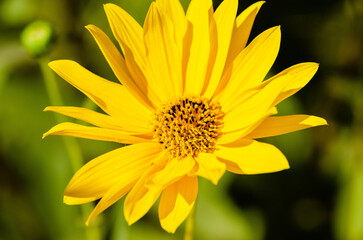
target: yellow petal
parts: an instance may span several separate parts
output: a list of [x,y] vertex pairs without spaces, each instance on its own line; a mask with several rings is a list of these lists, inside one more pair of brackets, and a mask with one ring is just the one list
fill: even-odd
[[316,126],[327,125],[327,123],[325,119],[319,117],[306,115],[293,115],[289,116],[268,117],[255,129],[250,134],[245,137],[248,138],[261,138],[279,135],[296,131]]
[[224,133],[236,131],[247,127],[254,124],[267,116],[271,113],[271,108],[273,103],[279,94],[284,88],[286,85],[287,78],[281,77],[272,82],[264,87],[262,90],[258,90],[252,95],[248,99],[241,98],[242,101],[236,99],[237,103],[240,103],[236,107],[229,112],[225,110],[224,125],[222,130]]
[[50,111],[58,113],[77,119],[84,121],[85,121],[99,127],[111,129],[117,129],[122,130],[122,127],[116,119],[104,114],[99,113],[85,108],[73,107],[63,107],[52,106],[44,108],[44,111]]
[[279,171],[290,168],[285,156],[273,145],[252,140],[243,139],[233,143],[222,146],[218,146],[218,149],[215,153],[221,161],[227,160],[236,164],[234,166],[239,168],[242,173],[247,174],[254,174],[267,173]]
[[119,43],[123,52],[125,55],[126,60],[134,58],[136,63],[142,66],[144,63],[145,50],[143,42],[143,31],[141,26],[125,11],[121,8],[114,4],[110,3],[103,5],[110,25],[113,33],[116,39]]
[[52,128],[47,132],[43,134],[43,138],[48,137],[46,136],[53,135],[70,136],[89,139],[116,142],[129,144],[145,142],[152,141],[152,133],[132,135],[132,133],[127,132],[119,130],[99,128],[97,127],[90,127],[68,122],[64,122],[66,123],[61,123],[57,125]]
[[64,196],[63,201],[65,204],[70,205],[78,205],[91,202],[96,200],[100,198],[96,197],[88,198],[78,198],[66,196]]
[[49,66],[59,75],[68,82],[81,91],[99,106],[104,111],[113,117],[116,117],[120,122],[120,124],[131,131],[142,128],[143,130],[150,129],[150,122],[152,119],[152,112],[149,110],[132,96],[122,85],[108,81],[92,73],[73,61],[67,60],[57,60],[49,63]]
[[113,33],[116,39],[119,43],[124,54],[127,67],[131,76],[134,80],[136,88],[140,90],[144,95],[148,97],[156,108],[161,104],[159,97],[148,87],[148,80],[145,74],[145,58],[146,54],[143,39],[143,30],[139,24],[125,11],[121,8],[113,4],[109,3],[104,5],[104,8],[110,25]]
[[135,184],[137,180],[136,180],[129,182],[130,181],[120,182],[110,188],[98,203],[88,218],[86,222],[87,227],[91,221],[97,216],[109,207],[122,198],[125,194],[131,190],[131,189]]
[[281,35],[280,28],[279,26],[268,29],[255,38],[237,57],[230,66],[231,70],[231,75],[224,75],[221,80],[220,86],[218,88],[216,93],[223,90],[219,97],[219,101],[223,106],[233,105],[233,102],[235,95],[257,86],[261,84],[261,83],[273,64],[277,56],[279,50]]
[[66,188],[64,195],[68,197],[79,198],[100,198],[106,194],[113,186],[122,184],[126,185],[138,179],[150,166],[155,159],[160,154],[161,149],[157,143],[141,143],[123,147],[104,154],[90,161],[77,171]]
[[209,180],[214,184],[217,184],[219,180],[223,175],[225,171],[226,167],[224,163],[218,160],[214,154],[206,153],[200,153],[197,159],[196,159],[199,165],[199,170],[198,168],[197,175],[198,175],[205,178]]
[[159,10],[160,10],[165,14],[166,14],[168,18],[173,26],[174,37],[179,50],[180,57],[182,54],[183,40],[186,30],[186,19],[184,11],[182,6],[179,0],[157,0],[156,2]]
[[161,225],[166,231],[173,234],[178,227],[185,219],[189,214],[194,205],[198,192],[198,181],[197,176],[184,176],[183,178],[171,185],[166,188],[162,193],[159,205],[159,217]]
[[159,186],[164,187],[175,182],[188,173],[192,170],[195,164],[195,160],[191,157],[187,157],[184,159],[173,159],[166,164],[165,168],[151,176],[147,185],[155,185]]
[[211,52],[212,43],[213,39],[211,39],[210,33],[210,29],[211,21],[214,21],[213,14],[213,8],[211,0],[200,0],[196,1],[191,1],[191,2],[188,8],[186,16],[188,21],[188,27],[190,30],[192,37],[190,48],[189,57],[188,63],[186,71],[185,88],[185,93],[188,95],[200,95],[201,92],[205,83],[207,71],[209,63]]
[[161,193],[163,189],[162,187],[155,185],[151,185],[147,186],[146,183],[150,181],[149,178],[157,172],[161,170],[164,166],[167,159],[165,154],[160,161],[156,162],[151,166],[149,168],[138,181],[134,187],[127,196],[124,203],[124,213],[126,221],[130,225],[137,221],[146,214],[155,202]]
[[285,99],[289,97],[294,94],[302,88],[308,83],[318,70],[319,64],[310,62],[303,63],[297,64],[285,70],[265,81],[260,87],[263,87],[276,79],[281,77],[288,78],[288,82],[284,89],[279,95],[275,101],[273,105],[276,105]]
[[260,118],[261,119],[252,124],[233,132],[224,133],[218,138],[217,143],[220,144],[225,144],[233,142],[239,139],[244,138],[256,128],[269,116],[277,114],[277,110],[276,107],[271,107],[264,116]]
[[139,88],[138,84],[134,82],[129,73],[124,59],[118,50],[114,45],[112,41],[108,38],[106,34],[94,25],[89,25],[85,27],[90,31],[90,32],[96,41],[98,45],[109,64],[115,74],[121,83],[141,102],[148,108],[152,108],[152,104],[148,98],[146,92],[142,91],[146,89]]
[[225,0],[220,4],[215,13],[214,16],[216,24],[218,37],[218,45],[216,57],[209,82],[206,90],[204,94],[205,97],[210,98],[212,97],[219,83],[225,64],[230,44],[233,26],[234,24],[238,6],[238,0]]
[[145,67],[148,76],[153,78],[149,82],[149,86],[157,93],[160,99],[164,102],[170,101],[171,98],[175,96],[181,96],[182,88],[181,56],[176,42],[174,38],[173,26],[170,20],[165,13],[159,10],[156,3],[152,2],[145,20],[144,29],[144,39],[146,50],[146,61],[147,63]]
[[253,4],[242,12],[236,19],[232,35],[231,40],[229,51],[226,63],[227,68],[245,47],[249,37],[255,18],[261,7],[265,3],[264,1],[260,1]]
[[224,163],[225,163],[226,167],[226,170],[233,173],[238,174],[244,174],[244,173],[241,169],[235,162],[224,159],[219,158],[217,159]]

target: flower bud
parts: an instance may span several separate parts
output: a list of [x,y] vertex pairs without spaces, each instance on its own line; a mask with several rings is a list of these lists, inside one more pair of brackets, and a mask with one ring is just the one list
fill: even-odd
[[50,23],[45,21],[38,20],[31,23],[25,27],[21,34],[21,41],[23,46],[30,56],[35,57],[39,57],[45,54],[49,51],[53,38],[53,29]]

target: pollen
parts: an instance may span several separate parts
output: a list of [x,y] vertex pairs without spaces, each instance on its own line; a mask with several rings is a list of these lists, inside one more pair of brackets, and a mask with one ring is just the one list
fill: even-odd
[[155,113],[153,125],[154,127],[154,137],[161,145],[162,143],[164,149],[168,151],[173,158],[184,158],[188,156],[196,157],[200,153],[212,153],[216,148],[216,140],[220,137],[223,124],[223,117],[224,115],[219,104],[210,102],[208,99],[198,97],[194,98],[190,97],[184,97],[165,105]]

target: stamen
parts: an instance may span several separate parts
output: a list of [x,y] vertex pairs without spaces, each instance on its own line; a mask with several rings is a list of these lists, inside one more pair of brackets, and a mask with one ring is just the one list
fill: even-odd
[[211,103],[207,98],[199,98],[184,97],[166,105],[156,112],[153,124],[154,128],[154,138],[170,153],[173,158],[183,158],[187,156],[195,157],[200,153],[210,153],[215,151],[216,142],[221,133],[220,132],[223,124],[222,120],[224,115],[219,104],[215,103]]

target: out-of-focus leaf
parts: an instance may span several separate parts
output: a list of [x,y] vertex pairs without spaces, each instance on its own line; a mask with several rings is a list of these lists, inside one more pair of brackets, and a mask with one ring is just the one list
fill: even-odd
[[196,205],[197,206],[196,219],[196,225],[195,229],[196,233],[196,239],[214,239],[218,240],[229,239],[233,240],[242,239],[250,240],[259,239],[263,239],[265,226],[261,212],[255,209],[240,209],[233,203],[227,193],[228,187],[233,177],[236,177],[227,173],[222,178],[217,186],[204,179],[200,178],[199,182],[200,186],[199,189],[200,189]]
[[37,0],[3,0],[0,4],[0,20],[4,23],[8,25],[18,25],[26,23],[31,20],[34,16],[37,10],[36,5]]

